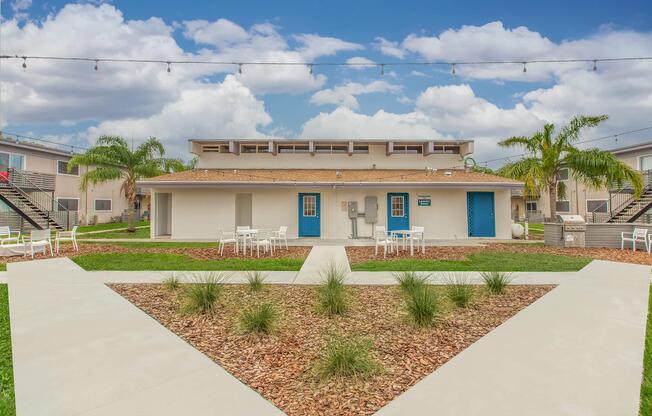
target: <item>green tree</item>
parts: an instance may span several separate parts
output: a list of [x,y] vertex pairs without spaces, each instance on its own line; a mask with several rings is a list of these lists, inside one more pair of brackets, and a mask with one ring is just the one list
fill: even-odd
[[86,190],[89,184],[94,185],[115,180],[123,180],[121,189],[129,203],[128,214],[128,232],[135,232],[134,219],[134,208],[136,197],[136,182],[142,179],[159,175],[165,172],[183,170],[179,165],[184,166],[178,159],[171,159],[163,157],[165,153],[163,144],[154,137],[150,138],[135,149],[130,148],[125,139],[115,136],[101,136],[93,147],[82,154],[75,155],[68,163],[69,173],[74,167],[83,165],[93,167],[82,175],[80,189]]
[[575,146],[583,129],[596,126],[608,118],[605,114],[600,116],[575,116],[569,124],[557,130],[554,124],[545,124],[543,129],[530,137],[519,136],[500,141],[499,145],[503,147],[521,146],[531,155],[504,166],[498,171],[499,175],[523,181],[525,185],[525,192],[529,195],[538,195],[548,192],[552,218],[556,218],[556,200],[567,197],[565,182],[559,182],[560,169],[569,168],[571,177],[590,188],[597,189],[615,185],[620,188],[627,180],[633,184],[635,195],[640,196],[643,186],[641,177],[638,172],[616,158],[612,153],[595,148],[584,150],[579,149]]

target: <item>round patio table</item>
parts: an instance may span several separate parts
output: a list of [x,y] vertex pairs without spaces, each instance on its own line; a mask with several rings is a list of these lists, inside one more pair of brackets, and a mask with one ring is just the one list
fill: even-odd
[[[416,232],[412,230],[392,230],[394,231],[390,231],[392,238],[399,238],[399,234],[402,241],[403,249],[404,251],[406,248],[406,243],[408,234],[409,235],[411,235]],[[413,238],[410,238],[410,255],[412,256],[414,255],[413,244]],[[399,248],[397,244],[397,251],[398,249]]]

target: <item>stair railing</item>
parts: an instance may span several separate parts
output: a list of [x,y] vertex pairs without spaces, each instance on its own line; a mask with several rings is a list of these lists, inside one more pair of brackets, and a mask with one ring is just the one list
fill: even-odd
[[[627,181],[620,188],[617,192],[611,193],[609,198],[603,203],[596,207],[592,213],[592,222],[597,223],[602,223],[610,221],[612,219],[625,208],[640,198],[635,196],[631,182]],[[643,187],[642,194],[652,190],[652,170],[648,170],[641,172],[641,174],[643,181]],[[606,212],[599,212],[603,210]]]
[[[62,227],[61,219],[65,221],[65,230],[71,229],[71,211],[50,195],[49,192],[42,189],[28,178],[29,177],[18,170],[9,167],[6,181],[11,187],[19,192],[49,219]],[[57,212],[65,212],[62,219],[57,216]],[[29,194],[22,188],[27,188],[31,190]]]

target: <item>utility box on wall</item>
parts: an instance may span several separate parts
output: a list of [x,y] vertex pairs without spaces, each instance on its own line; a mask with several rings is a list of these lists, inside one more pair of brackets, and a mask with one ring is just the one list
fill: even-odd
[[378,212],[378,204],[376,196],[366,196],[364,202],[365,206],[364,210],[365,216],[365,223],[370,224],[377,222]]
[[347,208],[348,214],[348,218],[353,219],[357,218],[358,216],[358,205],[357,201],[348,201],[348,210]]

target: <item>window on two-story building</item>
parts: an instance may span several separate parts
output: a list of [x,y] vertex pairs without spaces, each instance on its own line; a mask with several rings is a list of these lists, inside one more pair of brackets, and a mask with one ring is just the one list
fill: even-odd
[[241,144],[240,149],[241,153],[269,153],[269,145],[267,144]]
[[594,199],[592,200],[587,200],[586,203],[586,209],[587,213],[595,212],[600,213],[607,213],[608,211],[608,204],[606,199]]
[[569,169],[567,168],[563,168],[559,170],[558,177],[558,181],[567,181],[569,178]]
[[309,146],[306,144],[279,144],[278,147],[278,153],[289,154],[295,153],[298,154],[309,153]]
[[437,145],[433,147],[433,153],[438,154],[460,154],[460,147],[458,146],[437,146]]
[[652,170],[652,155],[644,155],[639,157],[639,170],[643,171]]
[[355,145],[354,143],[353,149],[353,153],[356,154],[365,154],[369,153],[369,146],[367,145]]
[[536,201],[526,201],[525,204],[526,211],[533,212],[538,211],[538,202]]
[[221,144],[217,145],[203,145],[202,148],[202,152],[215,153],[229,153],[229,145],[225,144]]
[[25,170],[25,155],[21,154],[7,152],[1,151],[0,154],[0,169],[4,169],[11,168],[18,170]]
[[421,145],[396,145],[396,143],[393,147],[393,153],[400,154],[423,154],[423,146]]
[[99,198],[94,200],[94,211],[111,211],[112,209],[112,200],[110,199],[101,199]]
[[557,200],[556,203],[556,211],[559,213],[569,213],[570,211],[570,201],[568,200]]
[[57,163],[57,173],[63,175],[70,175],[79,176],[79,166],[75,166],[70,170],[72,171],[68,172],[68,162],[66,161],[58,160]]
[[315,153],[336,154],[348,154],[348,144],[319,144],[315,146]]
[[72,198],[58,197],[57,200],[58,202],[57,211],[79,211],[79,198]]

